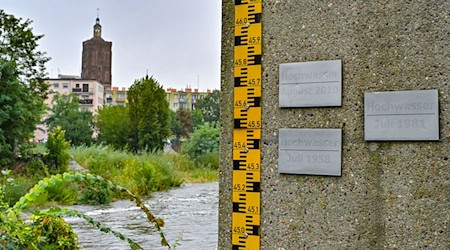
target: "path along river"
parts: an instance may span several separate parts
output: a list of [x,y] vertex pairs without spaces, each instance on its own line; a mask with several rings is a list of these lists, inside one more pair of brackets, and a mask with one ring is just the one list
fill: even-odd
[[[216,249],[218,238],[217,234],[218,220],[218,183],[207,183],[203,184],[187,184],[179,188],[175,188],[168,191],[155,193],[146,202],[154,215],[163,219],[165,223],[163,230],[171,244],[181,237],[180,244],[176,249]],[[143,212],[129,201],[118,201],[106,206],[71,206],[70,208],[86,213],[97,221],[129,237],[146,249],[168,249],[160,245],[161,239],[153,226],[148,223]],[[130,249],[127,243],[109,234],[102,233],[88,224],[84,220],[76,218],[65,219],[72,225],[79,238],[79,244],[82,249]]]

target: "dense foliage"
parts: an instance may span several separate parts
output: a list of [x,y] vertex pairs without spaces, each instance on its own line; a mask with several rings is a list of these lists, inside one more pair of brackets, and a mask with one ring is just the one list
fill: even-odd
[[194,130],[200,127],[204,122],[203,114],[201,110],[197,109],[195,109],[191,112],[192,126],[193,130]]
[[0,181],[0,223],[0,249],[78,249],[77,242],[77,238],[72,229],[62,218],[62,216],[73,217],[78,217],[84,219],[90,224],[96,227],[101,231],[106,233],[110,233],[119,238],[128,242],[132,249],[143,249],[131,239],[126,237],[120,233],[102,225],[86,215],[75,210],[63,208],[52,208],[48,210],[37,210],[31,211],[33,215],[29,216],[23,213],[24,210],[29,210],[31,205],[38,200],[41,195],[45,194],[48,189],[65,184],[76,182],[84,182],[88,185],[103,185],[112,190],[116,190],[124,195],[136,204],[146,215],[147,220],[154,225],[161,238],[161,245],[171,248],[164,235],[161,228],[164,224],[163,220],[155,217],[144,204],[141,199],[126,189],[116,185],[102,177],[89,174],[73,173],[67,173],[55,175],[44,179],[40,181],[12,207],[3,201],[4,196],[4,192],[6,188],[5,181],[10,182],[11,178],[5,179],[9,175],[9,171],[2,171],[3,178]]
[[155,191],[166,190],[174,186],[178,186],[182,183],[182,179],[176,173],[174,164],[166,159],[163,154],[149,153],[134,154],[124,151],[116,150],[109,147],[95,146],[90,147],[82,147],[72,148],[71,152],[74,156],[75,160],[88,169],[91,173],[100,175],[111,180],[120,185],[139,195],[147,195]]
[[49,172],[53,174],[63,173],[67,171],[70,159],[70,155],[67,150],[71,144],[64,139],[65,131],[61,130],[61,127],[57,126],[52,129],[50,133],[47,141],[46,146],[48,150],[48,154],[46,156],[46,161],[49,167]]
[[181,109],[176,111],[176,119],[180,122],[181,126],[181,128],[178,135],[181,137],[183,137],[188,138],[190,134],[193,130],[192,121],[192,116],[190,111]]
[[93,133],[92,114],[89,110],[79,110],[79,99],[75,94],[63,95],[56,93],[53,98],[53,105],[50,110],[50,114],[45,123],[52,129],[58,126],[65,131],[65,139],[71,143],[71,145],[90,145],[93,141],[92,137]]
[[135,153],[139,150],[162,150],[164,146],[165,141],[170,134],[170,117],[169,106],[166,97],[166,93],[160,84],[152,77],[145,77],[136,81],[130,88],[127,95],[129,108],[130,126],[132,132],[131,145]]
[[[5,200],[5,194],[7,189],[11,187],[13,180],[10,176],[11,170],[2,170],[0,177],[0,249],[78,249],[77,242],[77,237],[70,226],[61,217],[48,214],[41,216],[34,215],[29,217],[28,220],[24,220],[19,210],[13,209]],[[28,196],[29,200],[37,200],[38,196]]]
[[49,59],[44,56],[45,54],[37,50],[39,40],[43,37],[32,34],[31,21],[22,19],[6,13],[0,9],[0,108],[0,166],[11,165],[18,155],[19,149],[22,145],[26,144],[33,135],[34,128],[39,121],[44,109],[43,103],[47,94],[48,86],[43,79],[45,76],[45,64]]
[[34,100],[42,102],[46,97],[49,85],[44,82],[46,76],[45,69],[45,64],[51,58],[45,57],[45,53],[38,50],[38,42],[44,35],[35,35],[32,31],[31,25],[32,21],[22,19],[6,13],[0,9],[0,58],[2,61],[15,62],[20,81],[27,90]]
[[7,62],[1,59],[0,60],[0,133],[0,165],[7,165],[12,163],[17,155],[19,146],[25,144],[32,136],[36,125],[39,121],[44,107],[41,99],[28,90],[27,86],[18,80],[19,74],[16,68],[15,62]]
[[130,130],[129,109],[128,107],[118,106],[108,107],[104,106],[103,108],[99,109],[96,119],[96,127],[98,131],[98,135],[97,140],[100,143],[110,145],[117,149],[126,149],[130,141],[131,135]]
[[202,99],[198,100],[196,104],[195,103],[195,108],[201,111],[203,115],[203,118],[205,122],[218,122],[220,118],[220,92],[218,91],[213,91],[213,92],[209,94]]
[[[190,139],[187,143],[183,148],[183,153],[187,154],[193,159],[198,162],[203,162],[205,157],[214,159],[214,155],[218,157],[220,136],[219,131],[220,133],[219,126],[215,123],[206,123],[192,133]],[[210,162],[216,162],[218,168],[218,160],[215,160]]]
[[206,169],[199,166],[187,156],[182,154],[170,154],[146,152],[142,152],[138,154],[134,154],[127,151],[114,149],[108,146],[82,146],[70,148],[70,152],[78,163],[87,169],[92,173],[100,175],[122,186],[139,195],[146,195],[153,191],[169,189],[171,187],[180,185],[182,181],[189,182],[195,182],[216,181],[218,177],[218,172],[213,169]]

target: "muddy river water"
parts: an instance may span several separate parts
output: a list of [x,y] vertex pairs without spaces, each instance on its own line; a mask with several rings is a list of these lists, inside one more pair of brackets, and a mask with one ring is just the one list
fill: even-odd
[[[154,193],[146,202],[154,215],[162,218],[165,222],[163,230],[171,245],[178,239],[180,244],[175,249],[217,249],[218,233],[218,183],[217,183],[187,184],[179,188],[175,188],[168,191]],[[129,201],[118,201],[106,206],[72,206],[71,208],[85,213],[99,222],[119,232],[132,239],[146,249],[168,249],[160,246],[161,239],[153,226],[148,223],[143,212]],[[81,249],[130,249],[127,243],[109,234],[102,233],[81,219],[75,218],[66,218],[78,235]]]

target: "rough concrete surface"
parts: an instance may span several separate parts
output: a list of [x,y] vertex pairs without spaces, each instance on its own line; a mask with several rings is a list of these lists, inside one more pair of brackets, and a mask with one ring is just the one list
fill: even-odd
[[[263,114],[262,177],[261,249],[450,249],[449,209],[450,185],[450,143],[449,46],[450,27],[449,22],[450,2],[434,0],[397,1],[387,0],[369,1],[263,0]],[[438,88],[440,111],[440,140],[429,142],[364,142],[364,92],[371,91],[421,90]],[[343,132],[342,157],[342,177],[328,177],[278,174],[278,132],[279,128],[341,128]],[[280,63],[326,60],[343,60],[343,90],[341,107],[315,108],[278,108],[278,68]],[[231,195],[233,104],[233,21],[234,1],[223,1],[222,38],[222,116],[219,230],[219,249],[231,249]]]

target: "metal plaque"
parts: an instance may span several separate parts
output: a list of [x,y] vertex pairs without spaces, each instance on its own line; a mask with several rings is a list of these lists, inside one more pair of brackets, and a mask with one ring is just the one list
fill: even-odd
[[439,140],[439,119],[438,90],[419,90],[417,91],[401,91],[365,93],[364,104],[365,107],[364,120],[365,141],[411,141],[434,140]]
[[342,78],[342,64],[341,60],[332,60],[328,61],[305,62],[293,63],[279,64],[279,107],[311,107],[334,106],[341,106]]
[[279,129],[279,152],[278,169],[279,173],[295,174],[314,175],[341,176],[342,129]]

